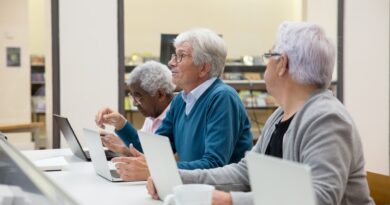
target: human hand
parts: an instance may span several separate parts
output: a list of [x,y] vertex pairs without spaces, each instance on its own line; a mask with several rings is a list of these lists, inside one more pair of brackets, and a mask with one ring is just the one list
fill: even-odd
[[112,151],[120,154],[126,156],[131,156],[129,155],[130,151],[129,148],[125,146],[125,145],[121,139],[113,134],[102,132],[101,133],[101,140],[104,146],[108,148],[108,149]]
[[131,181],[146,180],[150,175],[146,161],[144,155],[137,150],[131,145],[130,148],[130,154],[134,157],[117,157],[112,159],[112,162],[116,163],[115,168],[116,166],[116,170],[121,177],[124,181]]
[[95,121],[96,125],[103,129],[105,129],[105,124],[111,125],[115,127],[116,130],[119,130],[123,128],[126,122],[126,119],[119,113],[114,111],[107,107],[100,110],[99,110],[95,118]]
[[215,190],[213,191],[212,200],[212,205],[232,205],[233,203],[232,201],[231,194],[226,192]]
[[154,185],[153,179],[150,177],[148,177],[147,182],[147,189],[149,196],[150,194],[152,198],[156,200],[159,200],[159,195],[158,197],[157,191]]

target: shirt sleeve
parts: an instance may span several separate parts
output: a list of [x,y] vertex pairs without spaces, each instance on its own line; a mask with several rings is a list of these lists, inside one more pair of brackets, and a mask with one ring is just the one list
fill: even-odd
[[120,138],[124,143],[127,146],[132,143],[133,145],[138,151],[143,152],[142,148],[137,131],[129,122],[126,122],[125,126],[121,129],[120,130],[116,130],[115,132]]
[[213,185],[218,190],[230,192],[234,205],[250,205],[254,204],[253,195],[250,191],[250,186],[249,179],[247,171],[246,161],[244,157],[239,163],[230,164],[223,167],[216,168],[212,169],[208,169],[184,170],[179,170],[180,175],[184,184],[195,183],[202,184],[206,184]]

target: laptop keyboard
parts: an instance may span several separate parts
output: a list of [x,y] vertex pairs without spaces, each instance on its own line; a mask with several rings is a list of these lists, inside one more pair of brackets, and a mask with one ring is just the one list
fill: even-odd
[[[120,155],[110,150],[105,150],[106,159],[109,160],[113,159],[112,158],[120,156]],[[90,155],[89,151],[85,151],[85,153],[88,159],[89,158],[90,160]]]

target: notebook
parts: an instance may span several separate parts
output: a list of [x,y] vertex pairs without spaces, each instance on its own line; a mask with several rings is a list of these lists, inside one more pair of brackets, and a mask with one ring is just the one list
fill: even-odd
[[[77,137],[76,136],[74,131],[70,124],[69,120],[66,117],[54,114],[53,113],[53,118],[57,123],[69,147],[73,153],[73,154],[79,158],[87,161],[91,161],[91,158],[89,152],[84,150],[81,145]],[[120,155],[116,153],[109,150],[105,150],[106,160],[110,160],[115,157],[116,157]]]
[[178,185],[181,185],[182,183],[174,156],[169,139],[169,138],[151,133],[143,132],[138,130],[138,135],[140,140],[149,169],[150,174],[153,179],[157,192],[161,199],[165,199],[166,195],[173,193],[173,188]]
[[311,179],[311,170],[309,166],[289,161],[252,152],[248,152],[246,156],[251,186],[254,197],[255,205],[274,204],[308,205],[312,205],[316,204]]
[[85,128],[83,128],[84,137],[85,137],[90,153],[92,163],[97,174],[106,179],[113,182],[119,182],[123,181],[120,177],[120,176],[116,171],[115,169],[110,169],[109,164],[111,162],[107,162],[106,159],[103,146],[101,140],[100,134],[97,131]]
[[46,159],[34,160],[33,163],[37,168],[43,171],[59,171],[61,170],[68,165],[68,164],[64,157],[62,156],[58,157],[48,158]]

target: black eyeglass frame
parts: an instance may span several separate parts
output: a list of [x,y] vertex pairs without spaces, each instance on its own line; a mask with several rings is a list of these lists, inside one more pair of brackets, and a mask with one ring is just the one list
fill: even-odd
[[171,56],[171,61],[173,58],[176,63],[180,63],[184,57],[190,56],[192,55],[188,54],[180,53],[181,54],[172,53]]
[[277,56],[282,56],[282,55],[281,53],[271,52],[267,52],[269,53],[265,53],[262,55],[262,59],[265,64],[268,64],[269,58]]

